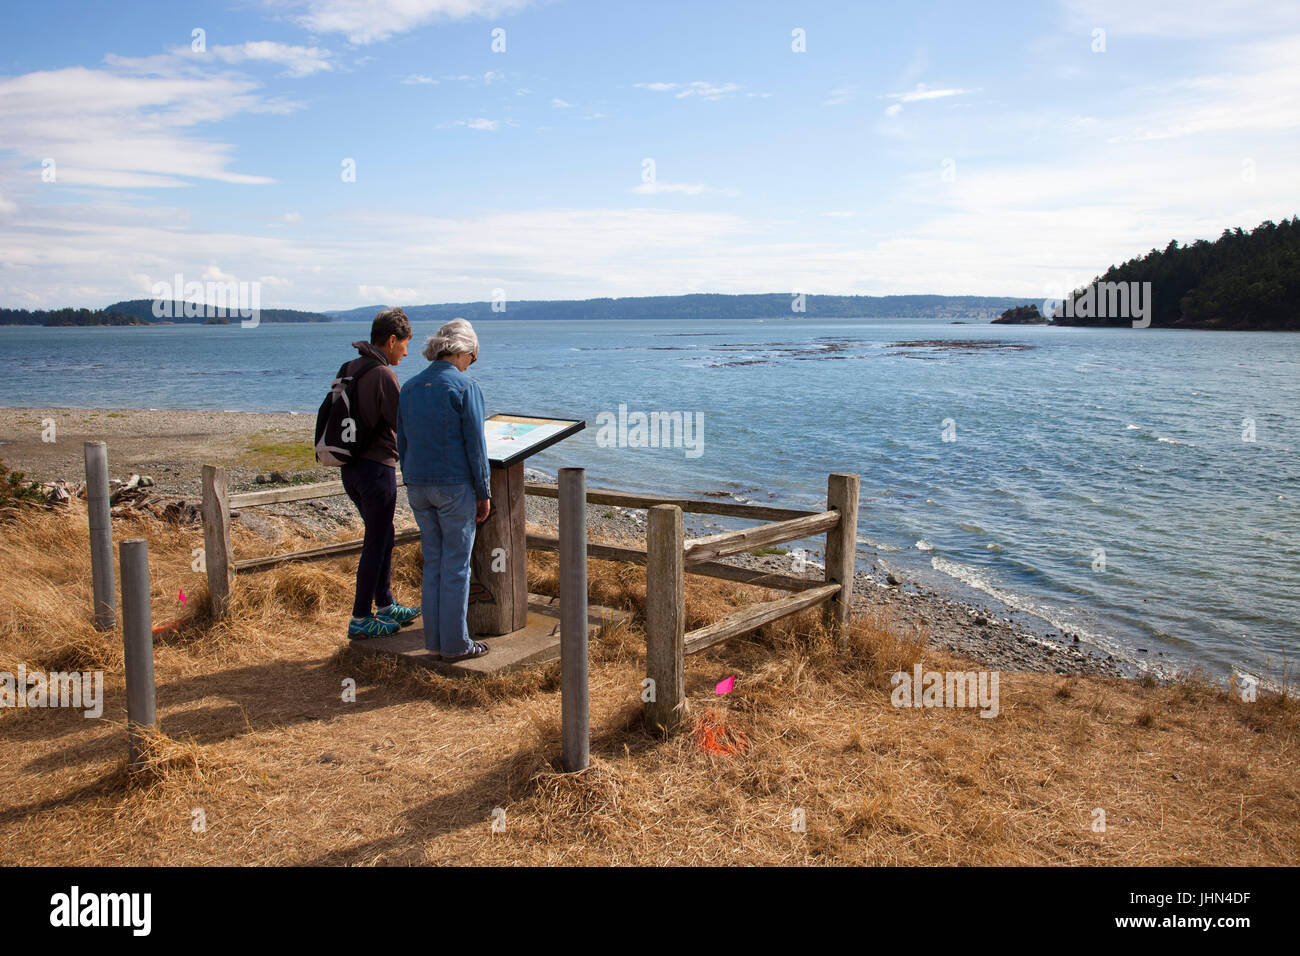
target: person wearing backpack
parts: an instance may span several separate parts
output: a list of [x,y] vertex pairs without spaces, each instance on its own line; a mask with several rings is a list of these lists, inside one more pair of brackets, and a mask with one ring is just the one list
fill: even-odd
[[322,463],[340,462],[344,489],[361,514],[365,531],[357,572],[354,606],[346,634],[352,640],[390,635],[419,616],[422,610],[397,604],[391,590],[391,557],[395,539],[394,519],[397,496],[396,470],[398,465],[396,430],[401,386],[393,369],[405,356],[412,332],[407,316],[400,307],[381,311],[372,322],[370,340],[351,343],[361,355],[344,365],[318,417],[317,452]]

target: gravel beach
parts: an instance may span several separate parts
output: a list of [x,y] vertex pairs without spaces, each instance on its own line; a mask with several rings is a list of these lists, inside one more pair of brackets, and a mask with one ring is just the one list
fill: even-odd
[[[293,483],[337,480],[338,470],[316,466],[310,449],[314,422],[308,415],[162,410],[0,408],[0,458],[8,469],[25,472],[30,480],[83,479],[83,441],[106,441],[111,477],[125,480],[132,474],[152,477],[156,495],[192,502],[200,497],[200,466],[211,463],[225,466],[231,493],[274,487],[282,480]],[[925,628],[934,646],[974,659],[986,667],[1014,671],[1131,676],[1120,663],[1033,617],[973,604],[893,577],[861,556],[855,582],[855,608],[887,607],[900,626]],[[345,495],[305,502],[242,510],[237,519],[256,533],[278,534],[267,512],[294,518],[313,534],[331,535],[360,521]],[[645,512],[593,504],[588,510],[589,534],[593,540],[644,543]],[[531,529],[554,533],[558,520],[556,500],[528,496],[526,516]],[[791,575],[793,555],[742,555],[725,559],[732,564]],[[689,514],[685,519],[687,536],[715,534],[719,525]],[[398,495],[398,529],[415,526],[403,493]],[[553,481],[555,477],[529,469],[529,480]],[[602,484],[589,476],[590,488]]]

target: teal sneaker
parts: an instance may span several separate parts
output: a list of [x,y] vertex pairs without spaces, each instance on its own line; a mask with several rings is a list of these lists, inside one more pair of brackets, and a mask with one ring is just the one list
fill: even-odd
[[399,628],[413,621],[421,615],[421,609],[403,606],[395,603],[385,608],[380,609],[375,612],[375,616],[381,620],[395,622]]
[[396,632],[401,626],[394,621],[372,615],[363,619],[352,619],[349,624],[347,634],[348,638],[354,640],[388,636]]

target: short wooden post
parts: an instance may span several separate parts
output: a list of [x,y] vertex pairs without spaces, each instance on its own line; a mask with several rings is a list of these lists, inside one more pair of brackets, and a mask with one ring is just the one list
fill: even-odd
[[102,442],[84,442],[86,486],[92,577],[92,603],[95,627],[102,631],[111,630],[117,623],[108,468],[106,443]]
[[130,770],[139,770],[143,762],[143,728],[156,729],[157,725],[151,616],[148,546],[144,538],[123,540],[120,545],[121,579],[128,735],[128,765]]
[[840,651],[847,648],[848,626],[853,599],[860,479],[857,474],[838,473],[828,476],[827,509],[840,512],[840,522],[826,533],[825,582],[840,585],[840,591],[824,605],[824,618],[826,625],[835,637]]
[[203,496],[201,508],[204,528],[204,554],[209,592],[214,617],[220,618],[228,608],[233,579],[233,566],[231,557],[229,501],[224,468],[205,464],[202,469],[202,488]]
[[643,697],[648,696],[646,714],[650,725],[671,733],[685,718],[684,659],[685,615],[684,528],[681,508],[674,505],[659,505],[648,509],[647,554],[647,610],[646,614],[647,676],[652,683],[643,690]]
[[566,772],[581,771],[589,765],[588,635],[587,542],[585,468],[561,468],[558,477],[560,617],[561,622],[562,720],[562,758]]

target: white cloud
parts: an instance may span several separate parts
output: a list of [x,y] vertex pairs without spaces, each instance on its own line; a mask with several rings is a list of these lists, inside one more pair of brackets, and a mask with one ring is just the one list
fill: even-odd
[[903,105],[896,103],[887,107],[884,111],[885,115],[891,117],[896,116],[903,111]]
[[467,120],[457,120],[454,125],[467,127],[471,129],[480,130],[497,130],[500,124],[499,121],[482,118]]
[[572,108],[573,104],[567,102],[560,98],[553,98],[551,102],[552,107],[557,108]]
[[823,105],[842,105],[852,101],[856,95],[856,88],[851,86],[843,86],[831,90],[826,100],[823,101]]
[[709,191],[709,187],[701,183],[690,184],[686,183],[674,183],[658,181],[653,181],[642,183],[632,189],[632,192],[645,195],[674,193],[690,195],[697,195]]
[[884,98],[896,100],[902,103],[907,103],[963,95],[979,91],[973,90],[953,88],[943,89],[930,89],[923,83],[918,83],[913,90],[902,93],[885,94]]
[[54,159],[58,183],[107,187],[179,186],[194,178],[245,184],[272,182],[267,177],[231,171],[231,145],[204,141],[191,134],[195,126],[251,112],[282,112],[292,107],[259,97],[256,83],[248,78],[225,74],[205,74],[185,68],[168,68],[169,57],[140,61],[109,57],[110,69],[65,68],[0,79],[0,141],[23,165]]
[[297,212],[291,212],[283,214],[282,218],[283,222],[291,224],[301,222],[303,218],[302,214]]
[[229,282],[236,282],[240,281],[238,276],[223,272],[217,265],[210,265],[203,270],[201,278],[205,281],[218,282],[224,283]]
[[251,41],[236,45],[218,45],[210,48],[210,53],[224,62],[234,64],[255,61],[278,63],[286,66],[286,76],[301,77],[333,69],[329,60],[330,52],[325,49],[290,45],[272,41]]
[[[531,0],[305,0],[306,12],[295,17],[300,24],[315,33],[342,33],[354,44],[367,44],[379,41],[438,20],[458,20],[476,17],[494,17],[513,13],[528,6]],[[270,0],[276,6],[286,5],[278,0]]]
[[409,74],[400,80],[401,83],[407,85],[417,85],[438,84],[437,80],[430,76],[422,74]]
[[740,84],[732,83],[715,84],[707,81],[694,81],[686,83],[656,81],[644,83],[635,83],[633,87],[659,92],[673,92],[675,97],[680,99],[695,96],[709,100],[716,100],[730,97],[744,88]]
[[705,193],[715,193],[733,196],[739,195],[738,191],[734,190],[711,187],[701,183],[676,183],[660,181],[652,181],[639,184],[630,191],[643,195],[672,194],[699,195]]
[[1225,57],[1224,69],[1161,85],[1152,85],[1134,92],[1150,105],[1140,114],[1110,119],[1105,124],[1111,142],[1170,139],[1210,133],[1239,133],[1247,130],[1284,132],[1300,126],[1300,33],[1244,45]]
[[362,284],[356,287],[358,294],[363,301],[381,303],[385,305],[411,305],[430,304],[425,302],[423,297],[428,295],[428,292],[417,287],[393,287],[382,285]]
[[1218,0],[1211,4],[1190,5],[1184,0],[1144,0],[1140,4],[1127,0],[1065,0],[1064,5],[1068,27],[1086,35],[1094,28],[1106,29],[1109,35],[1154,36],[1162,39],[1196,37],[1208,38],[1231,37],[1248,32],[1258,36],[1300,29],[1300,8],[1296,4],[1271,0]]

